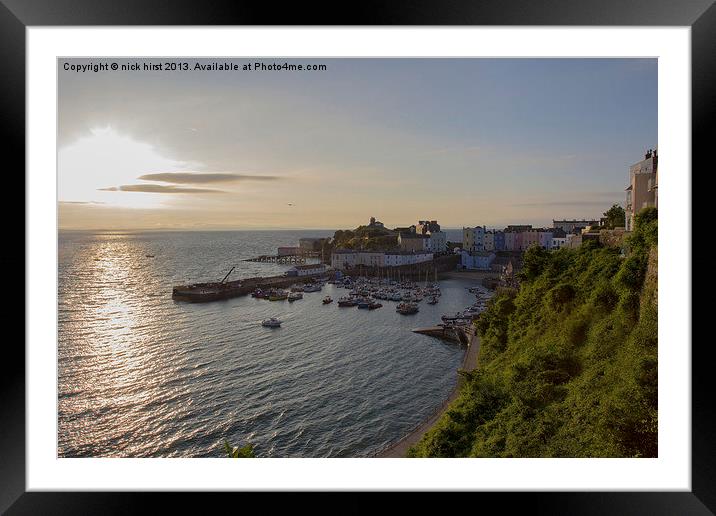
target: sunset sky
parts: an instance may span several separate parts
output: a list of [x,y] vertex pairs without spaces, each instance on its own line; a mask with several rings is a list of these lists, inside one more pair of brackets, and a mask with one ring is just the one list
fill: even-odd
[[[390,227],[408,225],[424,218],[436,219],[445,227],[476,226],[500,227],[512,223],[550,225],[553,218],[597,217],[614,203],[623,203],[629,167],[657,144],[657,63],[655,59],[333,59],[287,60],[275,58],[263,62],[326,63],[327,71],[126,71],[75,72],[63,70],[62,63],[87,64],[90,59],[59,60],[58,200],[60,229],[185,229],[350,228],[366,222],[373,215]],[[167,60],[121,59],[119,63]],[[202,63],[227,62],[223,59],[201,59]],[[240,65],[256,60],[232,60]]]

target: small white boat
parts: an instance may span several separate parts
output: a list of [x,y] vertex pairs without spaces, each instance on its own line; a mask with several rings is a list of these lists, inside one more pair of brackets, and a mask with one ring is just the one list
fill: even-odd
[[288,296],[288,301],[291,302],[298,300],[303,298],[303,294],[300,292],[291,292]]
[[345,297],[341,297],[338,301],[338,306],[341,307],[352,307],[357,305],[357,302],[355,298],[351,296],[343,296]]
[[263,320],[261,324],[265,327],[269,327],[273,328],[280,327],[281,325],[281,321],[275,317],[271,317],[271,318]]

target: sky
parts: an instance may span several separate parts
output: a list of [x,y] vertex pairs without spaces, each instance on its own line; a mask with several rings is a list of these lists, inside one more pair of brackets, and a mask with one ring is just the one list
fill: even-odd
[[[623,204],[629,166],[643,159],[645,151],[657,146],[657,59],[264,59],[262,63],[325,64],[325,71],[243,70],[254,59],[169,59],[189,64],[187,71],[80,71],[64,69],[99,63],[165,63],[162,59],[58,60],[58,186],[60,229],[233,229],[354,228],[374,216],[388,227],[407,226],[423,219],[438,220],[443,227],[483,226],[500,228],[517,222],[550,227],[553,219],[598,217],[614,203]],[[194,69],[195,64],[229,63],[238,65],[238,71],[209,71]]]

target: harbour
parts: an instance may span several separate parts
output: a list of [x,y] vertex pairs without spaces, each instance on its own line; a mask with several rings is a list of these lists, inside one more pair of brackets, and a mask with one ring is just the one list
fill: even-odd
[[[247,295],[257,289],[284,288],[296,282],[304,283],[313,281],[317,278],[325,277],[327,281],[336,277],[336,271],[319,267],[315,264],[317,268],[317,272],[310,274],[292,276],[285,273],[280,275],[252,277],[239,280],[227,281],[228,277],[235,268],[235,265],[222,280],[213,282],[195,283],[172,286],[172,296],[174,300],[193,302],[209,302]],[[394,267],[357,267],[354,272],[358,277],[373,278],[382,278],[392,281],[399,282],[400,278],[408,279],[412,278],[417,279],[431,277],[437,279],[438,275],[453,270],[458,261],[458,257],[448,256],[439,258],[423,264]],[[247,259],[243,261],[287,265],[305,265],[305,258],[297,261],[288,260],[279,260],[280,256],[264,255]],[[295,254],[286,258],[299,258]],[[390,280],[391,275],[398,280]],[[263,259],[267,257],[272,259]]]
[[285,275],[258,277],[247,278],[242,280],[212,282],[172,286],[172,298],[179,301],[198,302],[206,302],[222,300],[247,295],[258,289],[278,289],[287,287],[297,282],[302,283],[311,281],[320,275],[314,275],[299,277],[289,277]]
[[[399,438],[427,417],[451,394],[464,354],[464,346],[414,333],[412,329],[437,325],[442,315],[464,310],[475,298],[466,288],[480,283],[476,279],[437,279],[442,296],[434,306],[423,299],[416,314],[402,315],[395,311],[400,301],[380,300],[381,309],[340,308],[337,301],[355,289],[327,281],[315,292],[302,292],[302,299],[275,301],[250,297],[251,292],[212,303],[181,302],[167,295],[187,277],[220,283],[234,262],[237,267],[226,280],[244,282],[259,277],[271,287],[287,289],[310,280],[283,276],[292,266],[242,261],[272,251],[306,233],[278,231],[274,232],[64,232],[60,234],[60,267],[59,428],[59,456],[220,457],[224,440],[253,443],[259,457],[370,457],[382,446]],[[262,321],[274,317],[282,321],[280,327],[262,327]],[[425,276],[421,281],[411,280],[416,286],[425,287]],[[91,427],[81,426],[90,418],[94,423]]]

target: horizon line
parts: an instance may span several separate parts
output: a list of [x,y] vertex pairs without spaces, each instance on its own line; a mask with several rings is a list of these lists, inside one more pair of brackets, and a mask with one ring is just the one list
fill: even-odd
[[[347,231],[351,231],[357,228],[337,228],[333,227],[329,228],[305,227],[294,228],[276,227],[255,227],[251,228],[229,227],[224,228],[220,227],[207,227],[203,228],[189,227],[181,227],[175,228],[169,227],[155,228],[132,227],[122,228],[85,228],[57,227],[58,232],[68,232],[72,231],[79,232],[103,232],[120,231],[133,232],[156,231]],[[463,226],[441,226],[441,230],[461,230],[465,228],[484,227],[488,229],[497,229],[510,226],[521,225],[530,225],[536,228],[541,227],[551,227],[537,224],[523,223],[514,223],[510,224]],[[392,231],[392,228],[385,228]]]

